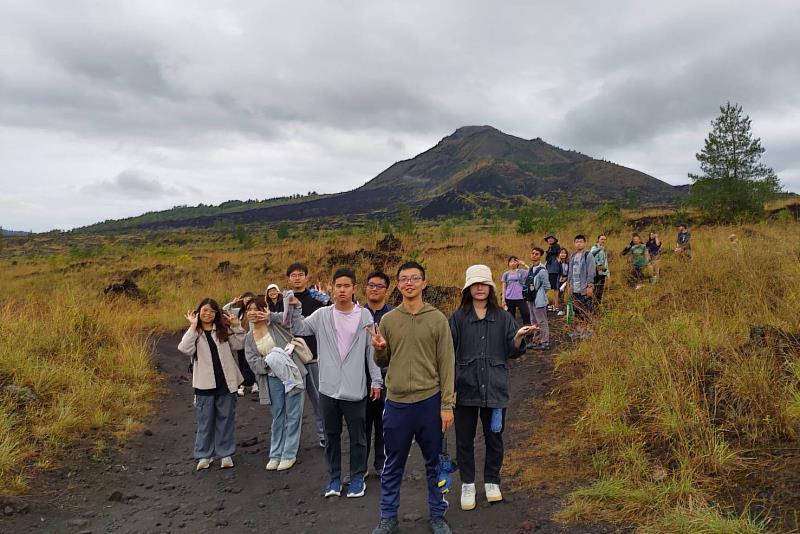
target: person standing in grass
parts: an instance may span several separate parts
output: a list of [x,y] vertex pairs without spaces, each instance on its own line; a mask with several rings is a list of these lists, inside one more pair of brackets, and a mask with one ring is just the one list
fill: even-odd
[[639,234],[634,231],[630,244],[627,248],[627,252],[630,256],[630,282],[631,286],[638,290],[642,287],[642,282],[645,277],[644,270],[648,264],[647,251],[646,245],[641,242],[641,238]]
[[686,224],[682,223],[678,225],[679,231],[677,238],[675,251],[679,257],[686,259],[691,259],[692,257],[691,235]]
[[608,257],[606,251],[606,247],[607,235],[601,234],[597,237],[597,241],[592,247],[590,252],[594,258],[596,269],[596,274],[594,280],[594,296],[595,302],[598,306],[601,304],[605,289],[607,278],[609,274],[608,265]]
[[451,530],[444,516],[448,506],[438,486],[438,468],[442,436],[453,424],[454,353],[452,336],[447,319],[440,311],[423,301],[422,292],[426,285],[424,268],[419,263],[411,261],[401,265],[397,273],[398,286],[403,298],[402,304],[385,315],[375,328],[372,339],[377,364],[387,368],[387,397],[383,418],[386,459],[381,485],[380,521],[372,534],[392,534],[399,530],[398,512],[402,479],[412,442],[416,441],[425,460],[430,518],[429,525],[433,534],[450,534]]
[[[569,264],[569,250],[563,247],[559,250],[558,261],[559,273],[558,280],[558,285],[556,289],[557,302],[565,302],[565,288],[568,284]],[[565,316],[565,311],[560,306],[555,308],[558,316]],[[552,283],[552,276],[550,279]]]
[[[270,313],[265,297],[257,296],[246,307],[246,315],[252,327],[245,337],[245,352],[247,360],[259,383],[259,401],[261,405],[270,405],[272,414],[269,456],[266,471],[286,471],[295,465],[300,442],[304,396],[305,380],[288,389],[282,378],[282,369],[271,369],[264,359],[276,348],[284,348],[292,341],[293,335],[282,325],[283,313]],[[294,354],[291,362],[282,362],[289,366],[294,364],[301,378],[308,372],[305,367]],[[299,317],[299,308],[291,307],[292,311]]]
[[198,460],[197,471],[209,468],[215,458],[221,458],[220,468],[230,468],[234,466],[232,459],[236,446],[234,434],[235,420],[236,392],[243,379],[232,351],[242,349],[245,334],[237,318],[223,313],[216,301],[205,297],[194,311],[187,311],[186,318],[191,324],[178,345],[178,350],[192,358],[192,380],[197,428],[193,455]]
[[658,281],[660,270],[660,255],[662,244],[661,240],[656,232],[651,231],[647,242],[645,243],[650,260],[650,262],[652,273],[651,281],[654,283]]
[[[452,335],[456,362],[455,390],[456,402],[454,413],[457,445],[457,458],[462,484],[460,504],[463,510],[473,510],[476,506],[475,469],[474,445],[478,419],[481,423],[486,450],[484,464],[484,490],[488,502],[497,502],[503,499],[500,489],[500,471],[503,463],[504,447],[502,436],[509,397],[510,382],[507,360],[521,356],[526,350],[525,337],[533,332],[537,327],[525,326],[518,329],[514,318],[498,306],[490,267],[483,265],[473,265],[467,269],[460,307],[448,319]],[[543,265],[539,264],[544,251],[536,246],[537,254],[531,257],[542,278],[543,288],[548,286],[547,273]],[[542,291],[544,303],[540,310],[546,314],[546,293]]]
[[562,247],[559,245],[558,240],[554,235],[548,235],[543,240],[548,243],[545,259],[545,262],[548,274],[551,289],[555,289],[554,296],[554,301],[550,311],[558,311],[560,307],[560,297],[558,289],[560,285],[559,280],[561,273],[559,262],[559,257]]
[[[375,399],[369,398],[367,402],[366,417],[367,462],[369,459],[370,449],[374,449],[374,461],[373,466],[378,477],[382,476],[385,460],[383,429],[383,413],[386,397],[385,388],[381,388],[381,396]],[[372,315],[374,324],[379,325],[383,316],[394,308],[386,302],[390,284],[389,276],[380,271],[374,271],[367,276],[366,295],[366,308]],[[384,384],[386,380],[387,367],[381,367],[381,374]],[[373,429],[374,431],[374,448],[371,447],[373,440]]]
[[[314,411],[316,427],[320,447],[325,447],[325,435],[323,418],[319,403],[319,373],[317,345],[315,335],[302,336],[314,356],[314,360],[306,364],[307,373],[306,378],[306,393]],[[307,286],[308,267],[302,263],[292,263],[286,270],[288,287],[294,292],[294,297],[299,300],[302,305],[302,315],[307,317],[326,304],[313,296],[311,291]]]
[[374,400],[379,399],[382,386],[381,373],[373,358],[370,331],[374,323],[372,315],[369,311],[355,304],[353,300],[356,286],[356,274],[351,268],[339,268],[333,276],[334,305],[320,308],[307,317],[293,318],[293,331],[300,335],[312,335],[316,337],[319,359],[320,387],[320,402],[326,435],[325,455],[329,474],[329,482],[324,492],[325,497],[340,496],[342,491],[341,470],[341,438],[343,417],[347,425],[350,445],[350,481],[346,497],[352,498],[363,497],[366,489],[364,478],[367,465],[367,447],[365,431],[367,396]]
[[531,253],[531,265],[526,275],[525,283],[526,289],[526,299],[530,315],[540,334],[538,342],[532,347],[536,350],[549,350],[549,326],[547,316],[547,292],[550,288],[549,281],[550,277],[542,260],[545,251],[539,247],[533,247]]
[[501,303],[512,316],[516,318],[516,310],[519,310],[523,325],[531,325],[531,319],[529,309],[522,295],[523,284],[527,273],[527,267],[515,256],[510,256],[507,261],[509,270],[503,273],[501,277]]
[[588,325],[593,310],[594,278],[596,274],[596,265],[594,259],[589,251],[585,250],[587,240],[583,234],[577,234],[574,240],[575,251],[569,261],[568,286],[568,292],[572,295],[576,321],[576,329],[573,337],[584,338],[591,336],[592,332]]

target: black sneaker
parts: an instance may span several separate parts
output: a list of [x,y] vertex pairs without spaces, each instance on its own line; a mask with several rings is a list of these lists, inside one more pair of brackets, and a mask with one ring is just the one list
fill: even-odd
[[397,518],[381,518],[379,523],[372,532],[372,534],[393,534],[399,531],[399,523]]
[[444,517],[434,517],[429,520],[429,526],[432,534],[452,534],[452,530]]

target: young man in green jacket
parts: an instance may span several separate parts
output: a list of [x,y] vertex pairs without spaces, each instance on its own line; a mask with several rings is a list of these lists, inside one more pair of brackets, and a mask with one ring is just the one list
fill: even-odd
[[422,292],[426,285],[424,268],[416,262],[407,262],[400,266],[397,275],[398,286],[403,298],[402,304],[384,316],[379,326],[375,325],[372,339],[376,362],[380,367],[389,366],[386,378],[387,398],[384,409],[383,424],[386,461],[381,479],[381,519],[373,534],[391,534],[398,531],[398,513],[401,483],[412,440],[417,442],[425,459],[431,531],[435,534],[449,534],[451,530],[444,517],[448,506],[437,485],[438,467],[442,433],[447,431],[453,423],[454,372],[455,360],[452,337],[446,316],[432,306],[423,302]]

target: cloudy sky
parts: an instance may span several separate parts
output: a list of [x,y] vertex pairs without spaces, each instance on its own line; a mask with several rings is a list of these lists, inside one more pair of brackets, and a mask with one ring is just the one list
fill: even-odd
[[800,2],[654,2],[416,1],[327,1],[312,2],[171,0],[162,2],[0,0],[0,226],[21,230],[63,229],[183,204],[217,203],[230,199],[265,198],[306,191],[335,192],[358,187],[397,160],[411,158],[464,124],[489,124],[514,135],[546,141],[638,169],[674,184],[686,183],[718,106],[729,100],[742,104],[766,150],[764,161],[774,167],[787,189],[800,192]]

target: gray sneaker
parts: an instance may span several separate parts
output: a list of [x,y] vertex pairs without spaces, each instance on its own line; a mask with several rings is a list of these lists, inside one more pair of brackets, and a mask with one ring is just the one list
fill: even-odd
[[452,530],[444,517],[434,517],[429,520],[429,526],[432,534],[452,534]]
[[377,527],[372,531],[372,534],[394,534],[399,531],[399,524],[397,518],[381,518],[379,523]]

